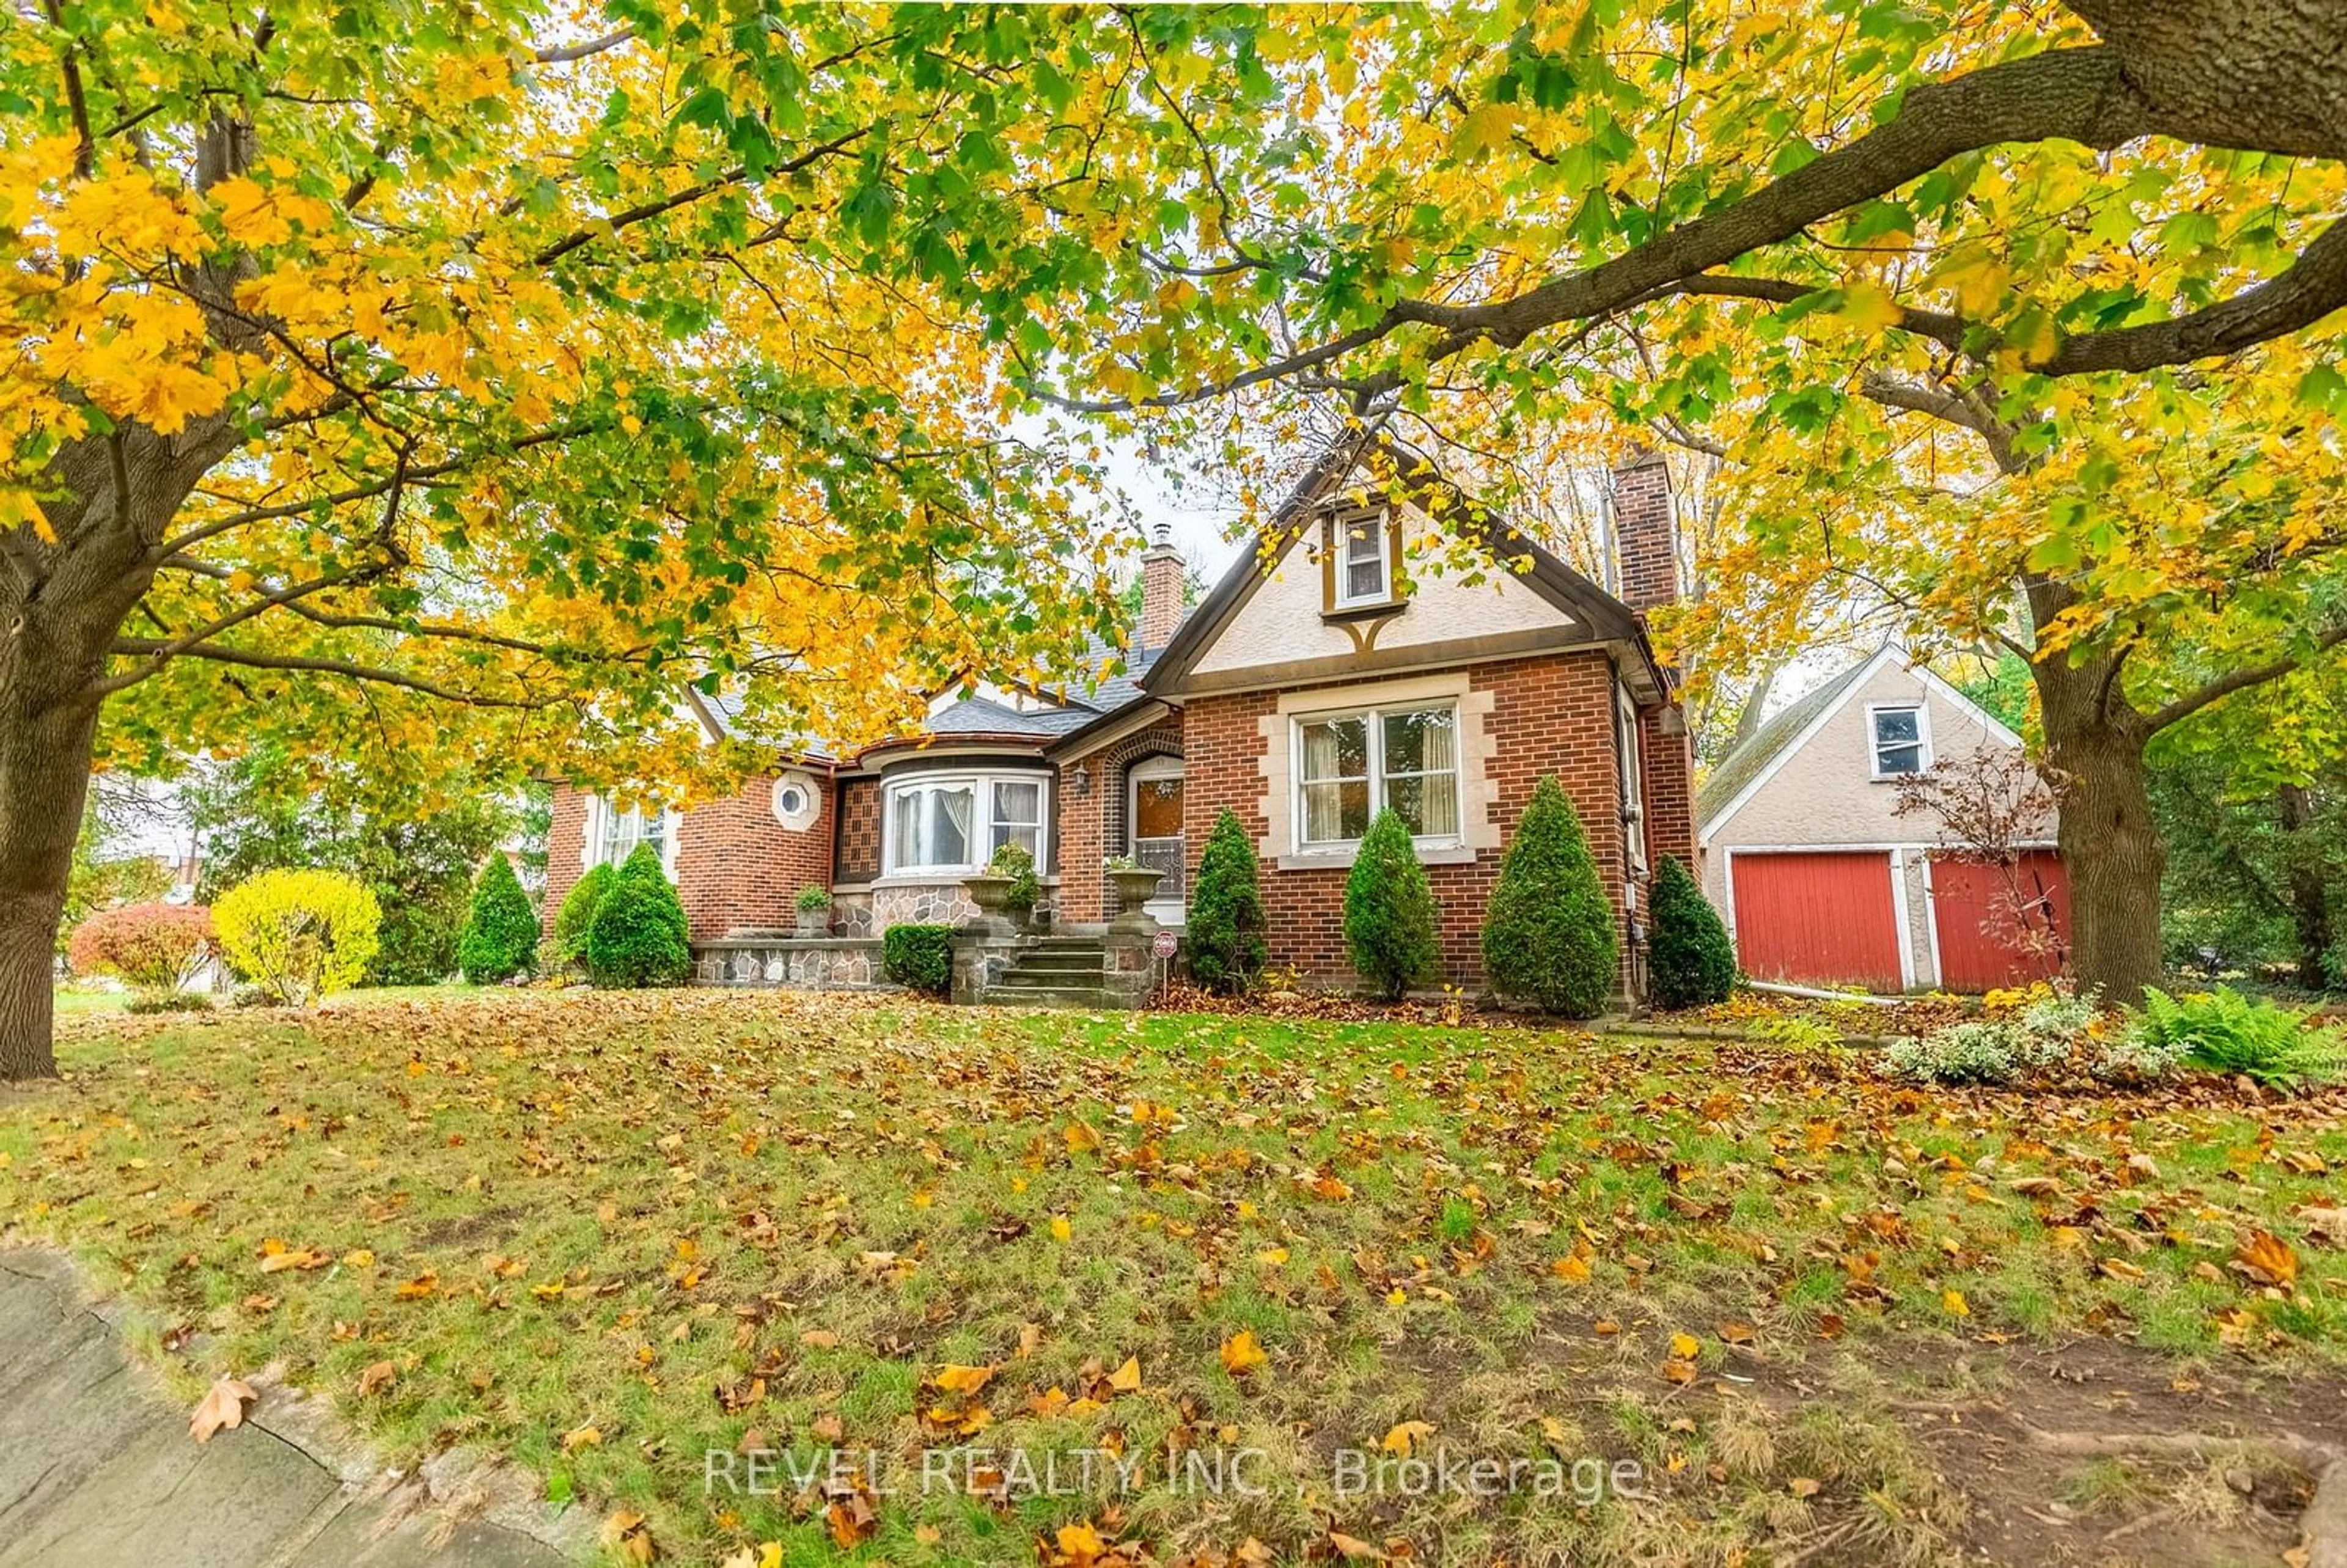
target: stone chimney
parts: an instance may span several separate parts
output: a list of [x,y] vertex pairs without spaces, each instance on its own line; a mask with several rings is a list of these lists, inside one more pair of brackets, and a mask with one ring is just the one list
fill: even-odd
[[1612,500],[1618,598],[1633,610],[1642,612],[1677,601],[1680,592],[1674,504],[1666,466],[1659,452],[1639,452],[1615,468],[1612,477]]
[[1186,560],[1171,542],[1171,525],[1161,522],[1155,526],[1153,543],[1142,558],[1142,605],[1137,641],[1142,649],[1155,651],[1167,646],[1184,617],[1186,577]]

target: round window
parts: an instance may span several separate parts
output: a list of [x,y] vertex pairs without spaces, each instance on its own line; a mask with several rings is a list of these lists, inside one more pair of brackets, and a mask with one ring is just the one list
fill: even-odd
[[776,820],[786,828],[801,832],[812,826],[819,815],[820,795],[814,780],[803,772],[792,771],[775,781],[772,796],[772,810]]

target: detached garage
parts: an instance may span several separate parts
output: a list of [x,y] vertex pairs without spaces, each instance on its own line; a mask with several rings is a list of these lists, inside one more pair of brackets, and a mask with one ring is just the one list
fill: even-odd
[[1855,665],[1773,716],[1711,771],[1697,796],[1698,837],[1706,890],[1732,933],[1743,970],[1757,979],[1891,992],[1921,989],[1977,991],[2057,975],[2067,958],[2069,898],[2049,819],[2014,866],[1976,865],[1930,843],[1931,824],[1899,813],[1899,780],[1964,753],[2022,744],[2011,729],[1892,646]]

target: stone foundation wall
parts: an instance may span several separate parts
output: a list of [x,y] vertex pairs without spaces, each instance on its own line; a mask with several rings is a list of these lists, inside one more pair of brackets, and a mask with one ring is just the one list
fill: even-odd
[[870,892],[872,927],[878,931],[898,924],[941,924],[959,927],[975,919],[979,912],[958,878],[933,882],[914,882],[875,886]]
[[695,983],[716,986],[813,989],[872,989],[883,986],[881,944],[877,938],[797,938],[780,937],[730,937],[695,945]]

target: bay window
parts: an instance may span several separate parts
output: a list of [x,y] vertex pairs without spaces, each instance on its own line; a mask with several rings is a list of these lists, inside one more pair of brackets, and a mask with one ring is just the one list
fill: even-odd
[[1045,856],[1046,781],[1039,775],[955,775],[913,778],[887,784],[884,825],[883,866],[887,874],[958,876],[979,870],[1003,845],[1015,844],[1034,856],[1040,870]]
[[1295,727],[1297,843],[1306,850],[1340,848],[1358,841],[1378,812],[1389,808],[1400,815],[1416,839],[1453,840],[1460,834],[1457,710],[1449,706],[1368,711],[1297,719]]

